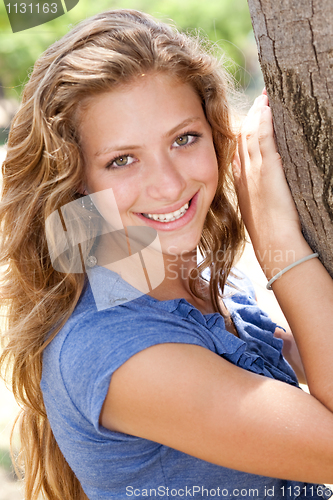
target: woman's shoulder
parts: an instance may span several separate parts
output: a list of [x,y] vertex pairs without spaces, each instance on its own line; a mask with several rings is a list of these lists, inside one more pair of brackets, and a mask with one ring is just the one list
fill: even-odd
[[[93,288],[89,282],[69,320],[45,349],[43,355],[43,369],[42,386],[45,403],[50,409],[53,401],[64,400],[68,401],[69,412],[74,415],[77,410],[88,420],[98,426],[96,407],[100,409],[108,389],[112,374],[131,357],[148,348],[159,344],[170,343],[191,344],[214,350],[214,344],[207,329],[192,317],[191,321],[183,321],[186,317],[186,302],[183,298],[162,303],[146,295],[129,300],[110,303],[109,307],[99,308],[101,302],[96,303]],[[104,289],[104,295],[111,294],[113,298],[129,299],[129,295],[123,294],[125,290],[132,291],[123,283],[119,282],[117,287]]]
[[178,299],[161,302],[147,295],[140,293],[114,273],[106,269],[91,275],[86,287],[74,311],[63,327],[45,349],[43,357],[44,373],[51,373],[56,365],[62,373],[62,377],[71,376],[78,366],[85,368],[89,371],[92,365],[100,367],[104,365],[112,372],[133,355],[148,347],[161,343],[174,342],[194,344],[212,349],[213,346],[209,338],[209,332],[204,329],[204,320],[189,312],[195,308],[191,306],[183,299]]

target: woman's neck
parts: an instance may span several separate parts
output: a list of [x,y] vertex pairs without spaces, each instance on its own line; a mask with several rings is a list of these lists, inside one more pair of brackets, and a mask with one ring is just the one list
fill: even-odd
[[215,313],[210,297],[209,283],[199,276],[196,281],[196,290],[199,294],[200,298],[191,291],[189,284],[189,277],[191,273],[197,276],[197,257],[196,250],[179,256],[173,255],[164,255],[165,278],[161,284],[149,293],[149,295],[159,300],[171,300],[177,298],[183,298],[193,305],[204,314]]

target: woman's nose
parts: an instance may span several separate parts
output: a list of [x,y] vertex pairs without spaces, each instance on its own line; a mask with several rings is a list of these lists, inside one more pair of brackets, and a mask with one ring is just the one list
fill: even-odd
[[186,188],[186,182],[182,174],[182,170],[180,165],[173,162],[169,155],[157,158],[155,157],[147,173],[147,193],[150,197],[160,201],[173,202],[179,200]]

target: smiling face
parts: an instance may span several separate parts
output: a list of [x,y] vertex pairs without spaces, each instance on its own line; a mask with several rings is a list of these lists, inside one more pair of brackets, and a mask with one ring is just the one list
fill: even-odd
[[164,254],[179,254],[194,250],[199,242],[205,218],[216,191],[218,180],[218,166],[210,126],[207,121],[199,98],[191,86],[180,82],[165,74],[145,75],[133,84],[92,98],[81,115],[79,130],[85,163],[85,179],[84,194],[90,194],[112,188],[123,226],[150,226],[157,230]]

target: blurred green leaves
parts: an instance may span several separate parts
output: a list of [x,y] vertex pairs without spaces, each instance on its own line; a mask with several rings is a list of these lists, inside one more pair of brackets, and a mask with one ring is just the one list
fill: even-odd
[[23,86],[32,70],[35,61],[47,47],[66,33],[72,25],[77,24],[80,20],[107,9],[124,8],[131,8],[145,11],[164,21],[172,20],[179,29],[194,32],[198,30],[202,35],[206,36],[225,52],[231,61],[229,68],[243,86],[247,86],[250,78],[245,69],[245,60],[244,51],[246,52],[251,36],[252,28],[246,0],[125,0],[99,0],[94,2],[90,0],[82,0],[70,11],[60,17],[40,26],[16,33],[12,33],[4,5],[5,0],[0,0],[0,83],[4,90],[6,97],[15,97],[19,99]]

